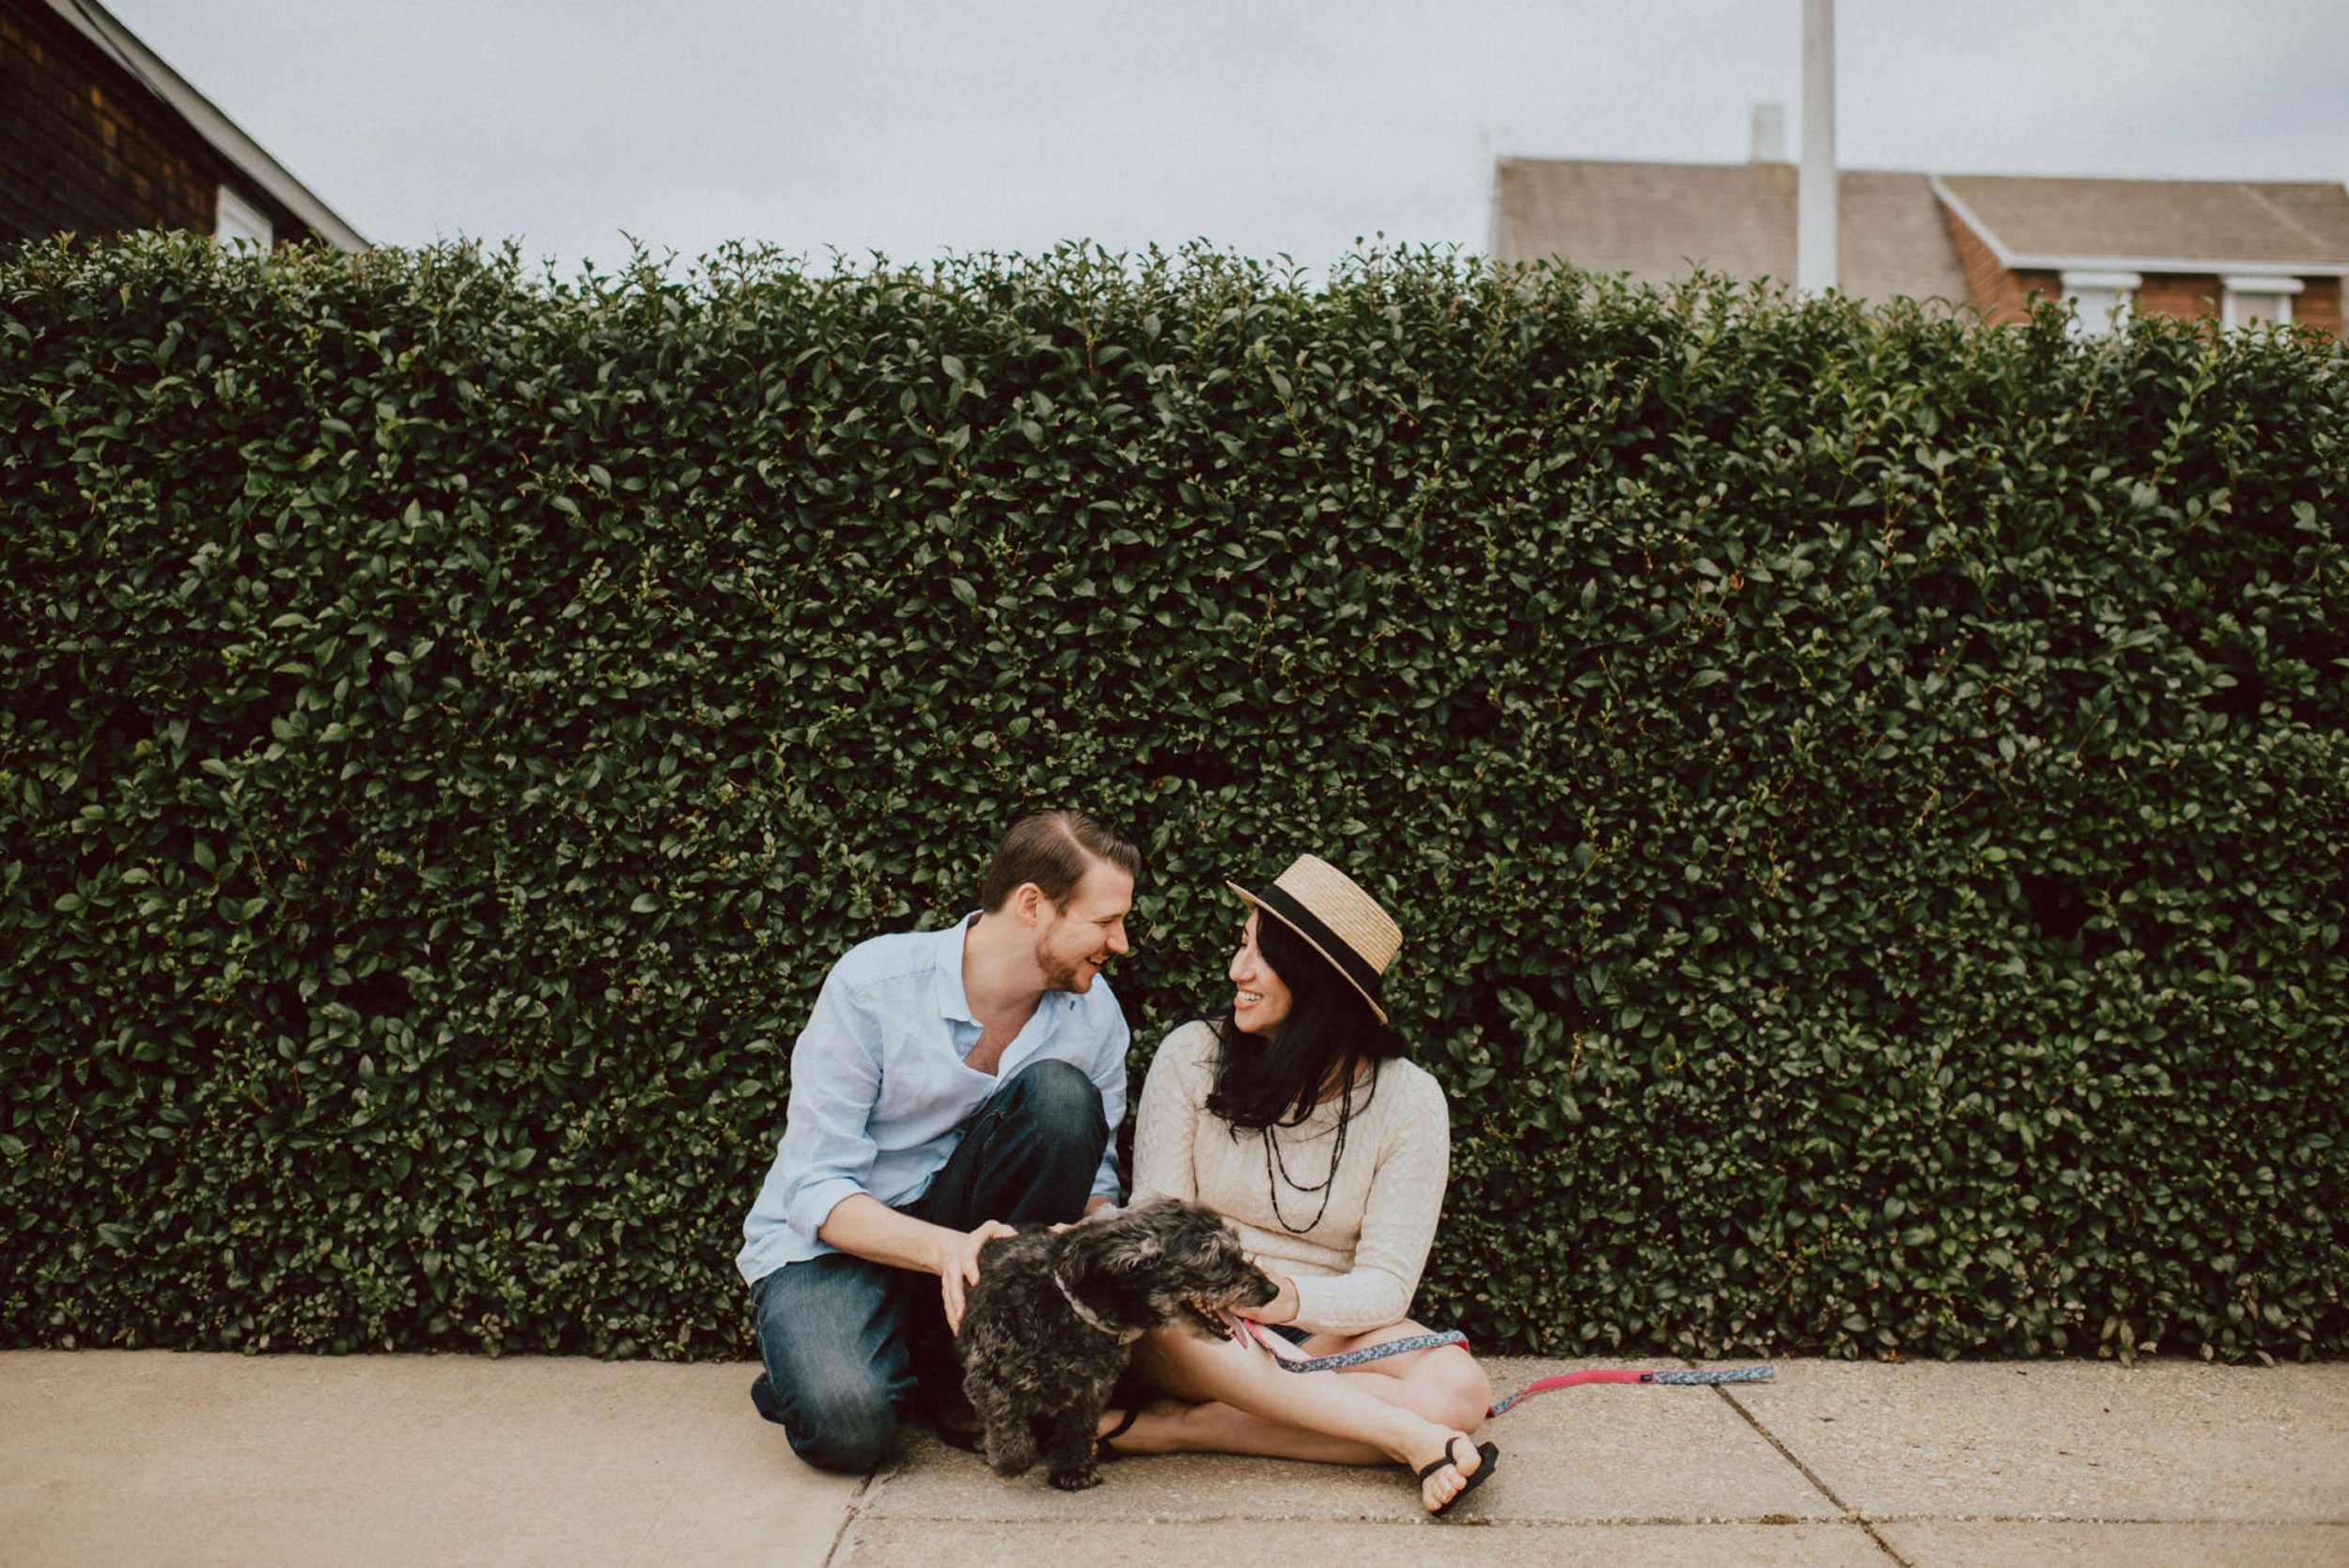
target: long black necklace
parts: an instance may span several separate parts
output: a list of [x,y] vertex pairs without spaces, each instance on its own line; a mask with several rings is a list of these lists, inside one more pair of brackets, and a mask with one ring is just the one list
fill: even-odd
[[[1350,1117],[1352,1082],[1350,1078],[1342,1094],[1340,1109],[1329,1169],[1322,1183],[1311,1187],[1290,1176],[1269,1125],[1260,1130],[1266,1153],[1267,1177],[1272,1210],[1277,1222],[1291,1234],[1304,1235],[1317,1228],[1327,1211],[1345,1146]],[[1301,1228],[1289,1223],[1280,1209],[1280,1187],[1283,1182],[1301,1193],[1321,1192],[1321,1203],[1313,1220]]]

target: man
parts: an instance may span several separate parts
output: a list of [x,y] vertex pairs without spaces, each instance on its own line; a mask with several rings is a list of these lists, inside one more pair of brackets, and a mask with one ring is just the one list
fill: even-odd
[[982,1244],[1021,1222],[1071,1220],[1117,1201],[1117,1173],[1109,1133],[1125,1115],[1128,1026],[1099,970],[1128,946],[1124,926],[1142,863],[1139,851],[1079,812],[1050,812],[1016,823],[1000,845],[983,885],[981,911],[944,931],[885,936],[858,945],[832,968],[793,1051],[786,1133],[745,1227],[738,1265],[750,1287],[765,1371],[752,1389],[760,1413],[783,1425],[796,1453],[819,1467],[863,1472],[886,1456],[918,1390],[937,1413],[962,1409],[952,1340]]

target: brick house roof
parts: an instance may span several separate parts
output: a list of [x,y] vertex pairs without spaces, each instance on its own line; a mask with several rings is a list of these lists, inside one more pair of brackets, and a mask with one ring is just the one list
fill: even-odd
[[[1874,302],[1899,296],[1968,302],[1970,290],[1944,211],[1956,211],[2009,266],[2099,266],[2154,271],[2268,271],[2321,275],[2349,272],[2349,192],[2338,184],[2041,179],[1843,170],[1838,182],[1839,272],[1843,292]],[[1790,163],[1702,164],[1503,159],[1496,166],[1493,255],[1502,261],[1558,256],[1596,273],[1628,272],[1639,282],[1667,282],[1699,267],[1741,278],[1794,279],[1797,170]]]
[[[1796,271],[1797,169],[1782,162],[1724,165],[1506,159],[1497,164],[1494,253],[1502,261],[1562,255],[1588,272],[1628,272],[1639,282],[1666,282],[1700,268],[1742,278],[1793,279]],[[1967,282],[1925,175],[1847,170],[1839,173],[1839,245],[1844,291],[1870,300],[1902,295],[1966,301]]]
[[2147,271],[2223,271],[2284,267],[2325,272],[2349,271],[2349,191],[2340,184],[1939,176],[1933,183],[2009,267],[2107,265]]

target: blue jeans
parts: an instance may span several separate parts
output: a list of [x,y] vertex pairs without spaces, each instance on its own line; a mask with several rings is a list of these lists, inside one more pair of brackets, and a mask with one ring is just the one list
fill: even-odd
[[[862,1473],[887,1457],[918,1395],[935,1408],[960,1405],[960,1376],[936,1277],[835,1252],[785,1265],[752,1285],[754,1319],[767,1375],[754,1393],[762,1415],[782,1424],[795,1452],[811,1466]],[[1043,1060],[1013,1076],[973,1113],[954,1154],[921,1197],[898,1207],[905,1214],[952,1230],[967,1231],[990,1219],[1016,1224],[1074,1220],[1082,1211],[1109,1136],[1099,1092],[1081,1070],[1066,1063]]]

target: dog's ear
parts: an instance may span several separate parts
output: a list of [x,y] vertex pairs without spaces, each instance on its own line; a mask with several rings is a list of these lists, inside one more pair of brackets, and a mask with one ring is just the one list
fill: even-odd
[[1164,1240],[1148,1222],[1151,1204],[1077,1225],[1060,1234],[1059,1265],[1072,1281],[1093,1275],[1124,1276],[1152,1266],[1165,1251]]
[[1127,1243],[1115,1266],[1129,1268],[1143,1267],[1168,1254],[1181,1243],[1188,1217],[1195,1211],[1194,1206],[1175,1198],[1164,1195],[1147,1199],[1126,1209],[1120,1218]]
[[1116,1240],[1112,1227],[1097,1220],[1088,1220],[1073,1226],[1056,1236],[1055,1266],[1071,1281],[1080,1281],[1103,1267],[1105,1257],[1115,1250]]

